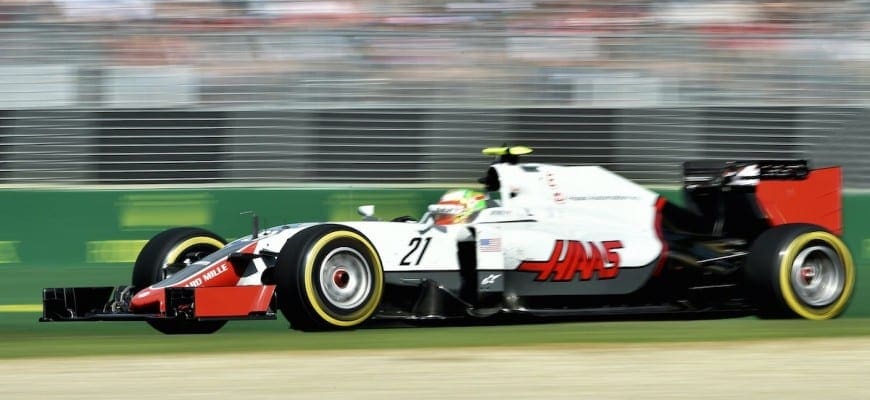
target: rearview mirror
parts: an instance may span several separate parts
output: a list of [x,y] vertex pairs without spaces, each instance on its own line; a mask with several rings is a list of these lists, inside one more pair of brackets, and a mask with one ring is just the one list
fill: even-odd
[[364,221],[378,220],[374,217],[375,209],[375,205],[362,205],[357,208],[358,214],[362,216]]

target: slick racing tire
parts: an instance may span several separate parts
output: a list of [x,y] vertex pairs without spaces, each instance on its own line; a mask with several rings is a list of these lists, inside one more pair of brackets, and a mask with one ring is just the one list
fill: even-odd
[[[135,263],[132,276],[132,284],[136,291],[146,288],[167,278],[180,269],[223,247],[227,243],[224,239],[204,229],[185,227],[169,229],[158,234],[148,241],[139,254]],[[225,325],[226,321],[204,321],[173,319],[164,320],[147,320],[148,324],[157,330],[165,334],[206,334],[215,332]]]
[[772,228],[761,234],[751,246],[745,272],[747,296],[751,304],[757,308],[759,316],[765,318],[791,318],[800,317],[813,320],[825,320],[837,317],[845,310],[852,295],[855,282],[855,266],[849,251],[841,239],[819,226],[807,224],[787,224]]
[[380,304],[384,288],[384,274],[379,255],[370,241],[358,231],[345,226],[328,224],[315,226],[302,231],[290,238],[283,247],[278,258],[275,275],[278,305],[293,329],[308,331],[347,329],[359,326],[373,315]]

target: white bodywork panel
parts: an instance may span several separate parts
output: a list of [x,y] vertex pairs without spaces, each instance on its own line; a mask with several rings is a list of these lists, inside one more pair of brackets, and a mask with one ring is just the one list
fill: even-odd
[[379,251],[386,271],[458,270],[456,243],[470,238],[469,229],[475,232],[478,270],[513,270],[523,261],[543,261],[549,259],[558,240],[573,240],[598,244],[609,241],[620,241],[623,247],[615,250],[619,255],[621,268],[636,268],[650,265],[662,253],[662,244],[657,234],[655,223],[658,194],[599,167],[591,166],[567,167],[534,164],[512,165],[500,164],[495,166],[501,179],[500,206],[485,209],[468,225],[435,226],[424,230],[425,223],[393,223],[359,222],[342,223],[360,231],[368,237]]
[[476,226],[479,238],[498,237],[502,239],[503,261],[493,254],[478,252],[478,269],[515,269],[521,261],[542,261],[550,258],[557,240],[574,240],[597,243],[619,240],[623,248],[615,250],[620,255],[620,268],[634,268],[646,266],[656,260],[662,251],[662,244],[657,234],[655,223],[658,194],[602,168],[595,166],[567,167],[537,164],[507,165],[495,165],[501,182],[500,193],[501,204],[504,208],[525,210],[536,222],[519,222],[507,224],[480,224]]
[[[457,242],[476,240],[478,270],[514,270],[524,261],[545,261],[551,258],[558,241],[578,241],[586,245],[618,240],[622,247],[612,251],[618,252],[621,268],[637,268],[649,265],[659,257],[663,247],[655,226],[657,194],[602,168],[593,166],[564,167],[540,164],[495,164],[501,184],[497,206],[485,209],[469,224],[433,226],[430,220],[406,223],[369,221],[334,222],[358,230],[372,242],[380,257],[385,271],[458,271]],[[287,239],[301,230],[316,224],[296,224],[268,229],[260,233],[255,251],[280,252]],[[262,270],[266,268],[262,261],[256,262],[257,273],[244,278],[240,284],[258,284]],[[239,241],[251,241],[250,236]]]
[[424,224],[416,223],[364,222],[349,222],[343,224],[358,230],[366,236],[373,244],[380,255],[385,272],[396,271],[434,271],[455,270],[459,269],[457,258],[457,242],[467,231],[467,227],[462,225],[438,226],[433,226],[425,230],[421,230]]

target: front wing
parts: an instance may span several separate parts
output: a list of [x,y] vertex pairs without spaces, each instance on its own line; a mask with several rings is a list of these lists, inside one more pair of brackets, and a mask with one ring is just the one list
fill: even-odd
[[126,306],[131,292],[129,286],[105,287],[43,288],[43,315],[40,322],[76,321],[124,320],[128,321],[166,319],[211,320],[260,319],[276,319],[275,285],[256,285],[254,286],[165,288],[164,308],[147,313],[130,313]]

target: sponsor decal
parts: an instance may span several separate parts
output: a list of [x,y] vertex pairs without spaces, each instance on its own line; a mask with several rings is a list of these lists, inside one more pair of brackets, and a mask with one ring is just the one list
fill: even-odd
[[428,211],[434,214],[440,215],[441,214],[450,215],[454,215],[459,214],[466,209],[462,205],[454,204],[433,204],[428,207]]
[[20,263],[21,261],[19,254],[18,249],[20,242],[18,241],[0,241],[0,264],[9,263]]
[[865,261],[870,260],[870,238],[864,238],[861,243],[861,247],[860,258]]
[[512,215],[512,212],[509,210],[491,210],[490,213],[490,215],[495,216],[508,216]]
[[552,172],[546,172],[545,177],[547,184],[550,188],[554,188],[558,187],[555,176]]
[[119,213],[118,217],[120,228],[137,230],[168,226],[200,226],[212,224],[216,201],[209,193],[178,193],[148,194],[131,194],[122,196],[118,203]]
[[498,278],[499,278],[503,275],[501,274],[490,274],[490,275],[481,280],[480,285],[483,286],[488,286],[494,284]]
[[524,261],[518,266],[517,271],[537,273],[535,281],[555,281],[564,282],[573,280],[579,276],[579,280],[586,281],[594,278],[601,279],[613,279],[618,275],[620,264],[620,256],[616,250],[624,248],[621,241],[615,240],[603,241],[598,244],[594,242],[585,243],[578,241],[572,241],[561,240],[556,242],[554,249],[548,260],[544,261]]
[[738,170],[726,170],[722,175],[723,181],[732,186],[755,186],[759,184],[761,175],[761,170],[757,164],[752,164],[743,167]]
[[545,175],[545,179],[548,187],[551,189],[554,202],[558,204],[563,204],[566,200],[566,195],[561,191],[555,175],[553,172],[547,172]]
[[197,287],[210,280],[215,278],[229,269],[228,265],[226,263],[222,263],[215,268],[210,269],[205,272],[195,279],[190,282],[185,286],[189,287]]
[[640,198],[636,196],[626,195],[598,195],[594,196],[573,196],[569,198],[570,200],[579,201],[597,200],[606,201],[631,200],[639,200]]
[[479,245],[478,247],[481,252],[501,252],[501,238],[484,238],[479,240]]

